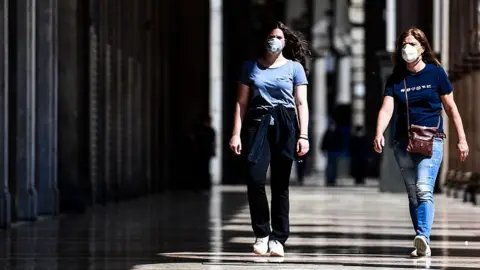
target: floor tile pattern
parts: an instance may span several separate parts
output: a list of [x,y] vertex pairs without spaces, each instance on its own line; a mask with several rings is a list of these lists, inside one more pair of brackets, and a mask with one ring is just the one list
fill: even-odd
[[379,193],[373,181],[368,187],[358,187],[348,186],[329,188],[316,185],[291,186],[291,235],[287,243],[285,258],[273,258],[266,256],[257,256],[250,252],[253,240],[245,191],[243,186],[226,186],[216,187],[209,193],[197,193],[182,191],[164,193],[151,197],[102,207],[98,206],[82,215],[61,217],[22,225],[0,233],[0,269],[25,270],[93,270],[108,269],[131,270],[186,269],[297,269],[480,269],[480,208],[440,195],[436,196],[436,215],[432,241],[433,256],[429,258],[411,259],[408,255],[412,249],[413,231],[409,218],[406,194]]

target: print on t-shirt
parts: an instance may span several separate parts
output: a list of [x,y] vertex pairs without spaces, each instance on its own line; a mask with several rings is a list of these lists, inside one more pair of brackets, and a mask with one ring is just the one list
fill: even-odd
[[[426,85],[421,85],[412,87],[408,87],[407,89],[407,93],[411,91],[418,91],[424,89],[431,89],[432,87],[432,85],[430,84]],[[405,92],[405,88],[403,88],[402,87],[401,92]]]

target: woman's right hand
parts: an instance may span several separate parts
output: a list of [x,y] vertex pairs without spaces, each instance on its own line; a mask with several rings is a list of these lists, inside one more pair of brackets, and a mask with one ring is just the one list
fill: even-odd
[[467,142],[466,139],[462,139],[458,141],[457,147],[460,155],[460,159],[462,162],[465,161],[468,156],[469,152],[469,147]]
[[383,134],[390,121],[393,114],[395,102],[392,96],[386,95],[383,102],[382,106],[378,114],[376,131],[375,132],[376,135],[373,144],[374,150],[378,153],[382,153],[385,144],[385,140]]
[[241,153],[242,148],[241,139],[239,135],[233,135],[229,143],[230,148],[236,155],[240,155]]
[[385,144],[385,140],[383,135],[377,135],[374,140],[374,150],[378,153],[382,153],[383,148]]

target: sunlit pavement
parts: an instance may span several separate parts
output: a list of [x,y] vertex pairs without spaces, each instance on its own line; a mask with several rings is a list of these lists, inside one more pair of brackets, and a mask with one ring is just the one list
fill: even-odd
[[285,258],[279,258],[255,255],[250,251],[254,239],[251,230],[245,188],[228,186],[216,187],[209,193],[197,193],[184,191],[164,193],[156,196],[104,207],[96,207],[84,215],[66,217],[23,225],[1,234],[2,241],[0,269],[67,269],[71,270],[110,269],[267,269],[271,267],[278,269],[410,269],[414,268],[447,269],[480,269],[480,209],[453,199],[440,195],[436,197],[436,217],[432,241],[433,258],[411,259],[408,254],[412,251],[413,230],[409,218],[406,194],[379,193],[373,181],[366,187],[348,186],[348,179],[343,187],[327,188],[309,183],[305,186],[291,186],[291,236],[287,242]]

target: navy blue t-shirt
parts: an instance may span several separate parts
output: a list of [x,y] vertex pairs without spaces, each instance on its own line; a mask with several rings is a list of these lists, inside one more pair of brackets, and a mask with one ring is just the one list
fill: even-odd
[[431,64],[427,64],[424,69],[416,73],[409,72],[403,73],[395,73],[390,76],[385,87],[385,96],[391,96],[394,98],[396,111],[396,123],[394,126],[395,140],[404,140],[408,138],[408,129],[406,109],[406,100],[404,82],[404,78],[406,81],[406,85],[409,103],[410,123],[423,126],[432,127],[436,127],[440,118],[439,133],[443,133],[443,120],[441,116],[442,104],[440,96],[451,93],[453,89],[447,74],[442,67]]

